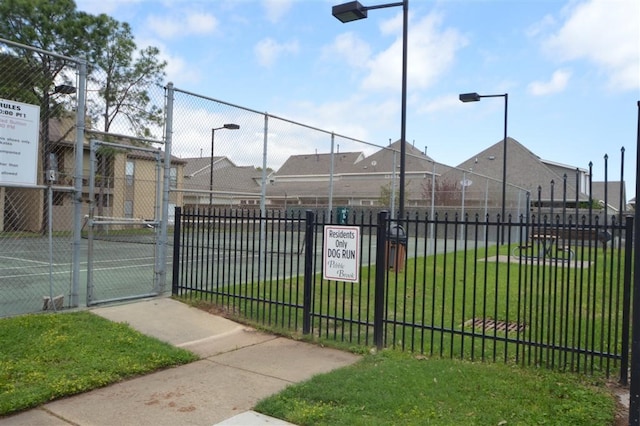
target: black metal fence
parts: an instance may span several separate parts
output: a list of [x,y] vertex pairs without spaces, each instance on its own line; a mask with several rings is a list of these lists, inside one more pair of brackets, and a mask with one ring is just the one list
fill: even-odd
[[[596,215],[564,216],[532,213],[504,223],[484,217],[415,216],[390,221],[386,212],[352,212],[344,225],[359,228],[359,282],[325,280],[322,275],[324,227],[333,224],[333,215],[271,212],[267,217],[256,211],[177,210],[175,215],[173,295],[213,301],[229,314],[272,327],[365,346],[390,347],[429,355],[509,362],[589,373],[601,371],[608,376],[617,371],[623,384],[627,383],[633,218],[612,216],[603,221]],[[496,243],[503,232],[505,244]]]

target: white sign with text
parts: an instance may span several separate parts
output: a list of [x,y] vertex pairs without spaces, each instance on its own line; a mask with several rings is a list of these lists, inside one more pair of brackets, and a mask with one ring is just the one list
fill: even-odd
[[359,278],[360,248],[360,228],[356,226],[343,226],[325,225],[324,230],[323,261],[323,278],[327,280],[358,282]]
[[40,107],[38,106],[4,99],[0,99],[0,183],[10,183],[28,185],[37,185],[38,141]]

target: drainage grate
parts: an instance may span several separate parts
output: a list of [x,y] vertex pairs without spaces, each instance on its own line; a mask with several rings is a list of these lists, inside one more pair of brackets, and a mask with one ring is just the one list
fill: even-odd
[[497,321],[492,319],[486,318],[476,318],[468,320],[463,324],[466,326],[471,326],[474,328],[482,329],[490,331],[494,330],[504,332],[522,332],[525,328],[525,324],[513,323],[514,322]]

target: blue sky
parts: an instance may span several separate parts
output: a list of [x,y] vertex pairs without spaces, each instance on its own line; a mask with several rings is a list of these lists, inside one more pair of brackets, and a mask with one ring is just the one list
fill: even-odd
[[[620,179],[620,149],[625,147],[625,174],[628,198],[633,197],[635,181],[636,135],[640,92],[640,2],[636,0],[411,0],[409,4],[407,139],[437,161],[455,166],[503,138],[504,98],[487,99],[465,105],[458,100],[458,93],[509,94],[508,133],[543,159],[584,168],[593,161],[595,180],[603,179],[603,156],[609,155],[609,180]],[[178,88],[381,145],[400,138],[402,8],[370,10],[368,19],[343,24],[331,15],[331,7],[339,2],[320,0],[220,0],[215,1],[105,0],[77,0],[78,8],[91,13],[106,13],[131,25],[139,47],[150,45],[159,47],[168,65],[166,78]],[[308,146],[306,152],[329,152],[330,146]],[[367,150],[362,146],[349,146],[340,150]]]

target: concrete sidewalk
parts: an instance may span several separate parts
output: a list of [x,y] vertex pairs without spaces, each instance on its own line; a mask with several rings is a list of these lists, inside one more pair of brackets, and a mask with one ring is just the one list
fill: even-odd
[[140,377],[65,399],[52,402],[35,409],[0,420],[0,425],[6,426],[61,425],[204,425],[286,425],[287,423],[250,411],[258,401],[281,390],[290,384],[306,380],[318,374],[355,363],[360,357],[349,353],[270,335],[210,314],[168,298],[159,298],[113,306],[95,308],[93,312],[113,321],[126,323],[141,332],[198,354],[202,359],[193,363]]

